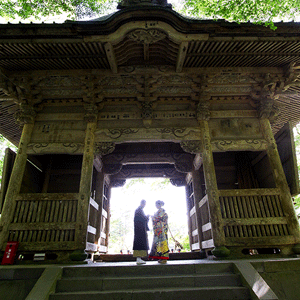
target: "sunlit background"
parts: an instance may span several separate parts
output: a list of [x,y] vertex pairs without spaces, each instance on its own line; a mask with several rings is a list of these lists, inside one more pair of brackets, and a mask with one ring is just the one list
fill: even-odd
[[[155,200],[161,200],[165,202],[164,208],[168,215],[169,232],[168,236],[169,240],[169,248],[175,250],[175,243],[171,235],[180,243],[184,246],[183,251],[189,251],[188,231],[187,220],[187,210],[185,196],[185,187],[176,187],[171,184],[168,179],[160,178],[146,178],[144,179],[128,179],[124,187],[112,189],[111,198],[111,213],[110,236],[108,249],[108,253],[120,253],[121,249],[124,254],[129,252],[132,253],[133,239],[133,225],[134,211],[139,205],[141,200],[145,199],[147,203],[144,211],[146,215],[153,215],[156,210],[155,205]],[[149,222],[150,231],[148,233],[150,246],[151,246],[153,234],[151,220]]]

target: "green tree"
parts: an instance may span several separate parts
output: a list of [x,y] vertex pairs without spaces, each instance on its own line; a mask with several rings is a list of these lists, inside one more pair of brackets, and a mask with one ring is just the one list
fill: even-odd
[[[173,0],[169,0],[176,10],[180,10],[184,3],[184,13],[195,16],[199,18],[212,19],[223,19],[238,22],[262,22],[266,24],[273,25],[274,20],[279,20],[294,19],[299,14],[300,8],[300,1],[287,0],[283,1],[279,0],[266,0],[262,1],[254,0],[185,0],[179,1]],[[33,17],[36,19],[55,15],[66,14],[68,17],[79,18],[86,16],[90,16],[94,17],[116,8],[116,4],[121,1],[115,0],[66,0],[62,1],[52,0],[2,0],[0,3],[0,16],[12,19],[18,17],[22,19],[28,19]]]
[[271,26],[275,30],[274,21],[289,20],[293,20],[299,15],[300,7],[300,2],[291,0],[265,0],[261,1],[255,0],[236,0],[232,1],[224,0],[185,0],[185,11],[194,16],[215,19],[224,19],[229,21],[242,22],[247,22],[264,23]]

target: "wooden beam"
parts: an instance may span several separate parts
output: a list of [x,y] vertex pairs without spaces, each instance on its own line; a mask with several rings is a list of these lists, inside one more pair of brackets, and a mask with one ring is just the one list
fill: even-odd
[[199,250],[200,248],[199,243],[196,243],[192,244],[192,248],[191,246],[192,249],[190,250]]
[[97,251],[97,246],[98,248],[97,244],[95,244],[87,242],[86,245],[86,249],[84,250],[95,252]]
[[195,206],[190,210],[190,217],[196,213]]
[[42,230],[40,231],[47,230],[74,230],[76,225],[77,224],[73,222],[69,223],[49,223],[38,222],[34,223],[11,223],[9,226],[9,230],[20,230],[24,231],[25,230]]
[[93,206],[97,211],[99,209],[99,205],[98,204],[94,199],[90,198],[90,205]]
[[204,232],[210,230],[211,230],[212,226],[211,228],[211,223],[208,223],[202,226],[202,231]]
[[74,250],[75,248],[75,242],[71,241],[73,242],[24,242],[20,243],[18,250],[21,251],[45,251],[45,249],[51,249],[51,251],[57,251]]
[[17,194],[16,199],[18,201],[46,201],[50,200],[55,201],[56,200],[62,201],[77,200],[79,196],[79,194],[75,193],[27,193]]
[[107,58],[109,62],[112,71],[115,75],[118,71],[118,69],[117,62],[115,56],[113,47],[111,43],[106,43],[104,47],[106,52]]
[[198,229],[196,229],[192,232],[192,236],[197,236],[198,234]]
[[183,67],[187,52],[188,46],[188,42],[182,42],[180,45],[178,53],[177,61],[176,66],[176,72],[181,72]]
[[211,239],[209,240],[203,241],[202,244],[202,249],[214,248],[215,247],[213,239]]
[[280,192],[278,188],[270,188],[268,189],[245,189],[225,190],[219,190],[219,196],[221,197],[240,196],[263,196],[280,195]]
[[297,238],[291,235],[290,235],[288,236],[275,236],[269,237],[271,236],[261,237],[253,237],[245,238],[247,237],[240,238],[242,237],[231,238],[227,237],[226,240],[226,246],[238,246],[247,248],[251,247],[253,248],[261,246],[265,247],[267,246],[271,246],[275,248],[276,246],[285,245],[291,245],[297,243]]
[[245,219],[241,218],[229,219],[223,219],[223,222],[224,226],[229,226],[248,225],[268,225],[283,224],[287,224],[287,219],[284,217],[266,217],[264,218],[249,218]]
[[200,200],[199,204],[199,208],[200,208],[206,203],[208,199],[207,195],[206,195]]
[[90,233],[95,235],[96,233],[96,228],[92,226],[88,225],[87,231]]

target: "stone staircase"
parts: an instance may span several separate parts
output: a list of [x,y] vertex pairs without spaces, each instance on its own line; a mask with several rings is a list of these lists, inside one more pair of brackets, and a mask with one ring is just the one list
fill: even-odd
[[57,281],[55,293],[51,294],[49,300],[95,300],[93,299],[110,300],[140,300],[144,299],[151,300],[169,299],[172,300],[177,299],[188,300],[199,299],[204,300],[208,299],[212,300],[225,299],[251,299],[249,290],[242,285],[240,276],[233,273],[233,263],[190,263],[188,264],[176,263],[160,265],[155,262],[150,262],[145,265],[138,266],[133,264],[134,263],[115,266],[100,266],[64,267],[61,279]]

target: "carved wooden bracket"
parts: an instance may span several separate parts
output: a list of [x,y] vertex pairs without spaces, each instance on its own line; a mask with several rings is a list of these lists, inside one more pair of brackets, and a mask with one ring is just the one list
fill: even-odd
[[88,122],[95,122],[97,121],[98,111],[97,106],[95,104],[89,103],[84,105],[85,112],[86,112],[84,116],[84,120]]
[[188,141],[182,141],[180,144],[181,148],[186,152],[193,154],[201,153],[202,149],[202,142],[199,140],[192,140]]
[[21,103],[20,106],[20,110],[16,112],[14,116],[17,124],[22,125],[26,124],[27,123],[34,123],[35,117],[36,117],[36,113],[34,107],[31,105],[25,103]]
[[95,143],[95,149],[94,154],[102,156],[107,155],[111,153],[115,150],[115,143],[109,142],[98,142],[100,143]]
[[104,164],[103,167],[103,171],[105,174],[114,175],[120,172],[122,168],[123,165],[121,164]]

